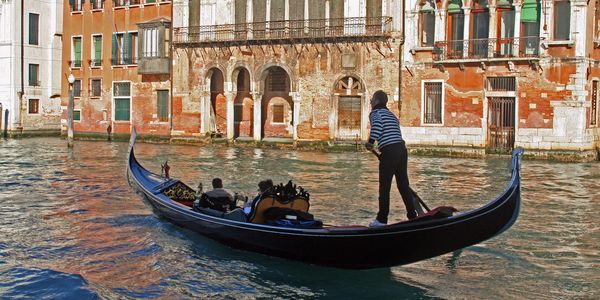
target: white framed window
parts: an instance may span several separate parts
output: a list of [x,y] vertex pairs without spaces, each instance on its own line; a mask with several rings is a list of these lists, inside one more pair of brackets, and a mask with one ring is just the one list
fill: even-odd
[[142,57],[159,57],[163,56],[159,52],[159,28],[157,27],[155,28],[147,28],[143,30],[143,40],[144,38],[142,51]]
[[112,49],[111,53],[112,57],[111,61],[113,66],[124,65],[130,65],[137,64],[138,42],[138,32],[118,32],[112,34]]
[[89,96],[92,97],[101,97],[102,95],[102,79],[100,78],[91,78],[89,81]]
[[81,109],[74,109],[73,112],[73,121],[76,122],[80,122],[81,120]]
[[71,64],[71,68],[81,68],[82,66],[82,57],[83,41],[82,36],[73,36],[72,39]]
[[114,121],[131,121],[131,82],[127,81],[114,81],[113,84],[113,112],[112,116]]
[[570,36],[571,6],[571,0],[554,0],[554,20],[553,41],[570,41]]
[[282,104],[273,104],[271,107],[271,124],[284,124],[285,122],[285,106]]
[[39,114],[40,110],[40,100],[38,99],[28,99],[28,114]]
[[421,124],[424,125],[444,125],[444,84],[443,80],[428,80],[426,81],[422,81],[421,98],[422,109]]
[[103,38],[102,34],[94,34],[92,35],[92,39],[91,60],[91,66],[94,67],[100,67],[102,64],[102,54],[103,42]]

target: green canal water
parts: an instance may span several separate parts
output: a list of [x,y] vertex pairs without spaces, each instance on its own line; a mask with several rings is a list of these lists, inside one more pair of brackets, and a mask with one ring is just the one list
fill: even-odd
[[[232,249],[157,218],[130,189],[125,179],[126,143],[76,141],[74,149],[68,151],[65,140],[43,138],[0,141],[0,298],[47,298],[51,299],[138,298],[182,299],[193,298],[236,299],[370,299],[440,298],[459,299],[517,299],[600,298],[600,163],[571,164],[524,160],[522,167],[522,209],[516,224],[502,235],[460,251],[405,266],[372,270],[352,271],[319,267]],[[194,186],[201,181],[207,187],[214,176],[222,177],[227,188],[253,195],[258,181],[267,177],[281,183],[291,179],[311,192],[311,212],[328,224],[366,224],[376,216],[377,160],[368,153],[326,153],[264,149],[138,144],[137,155],[142,164],[160,173],[160,163],[169,158],[172,175]],[[411,185],[430,206],[451,205],[463,210],[479,207],[501,192],[509,179],[510,158],[506,156],[482,159],[436,158],[411,156],[408,161]],[[401,220],[405,214],[397,191],[393,191],[391,220]]]

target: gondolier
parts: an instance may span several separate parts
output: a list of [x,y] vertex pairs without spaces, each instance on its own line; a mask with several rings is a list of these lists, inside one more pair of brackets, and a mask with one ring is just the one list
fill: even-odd
[[388,98],[385,92],[378,90],[373,95],[370,102],[372,109],[370,116],[371,131],[369,139],[365,146],[368,150],[373,151],[376,140],[381,154],[379,158],[379,210],[376,218],[368,225],[371,227],[382,226],[387,224],[389,212],[390,200],[390,193],[392,178],[396,177],[397,186],[407,210],[407,215],[408,219],[414,219],[417,215],[415,203],[409,184],[407,169],[407,150],[403,139],[401,133],[399,122],[395,115],[387,109],[387,104]]

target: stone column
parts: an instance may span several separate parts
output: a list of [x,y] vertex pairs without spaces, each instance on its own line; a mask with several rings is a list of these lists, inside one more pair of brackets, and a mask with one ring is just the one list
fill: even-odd
[[262,94],[258,92],[251,92],[253,99],[253,137],[255,141],[261,141],[262,137],[261,135],[262,129],[262,107],[261,103],[262,98]]
[[200,92],[200,112],[201,116],[200,121],[200,133],[203,134],[209,132],[210,110],[210,92],[204,90]]
[[225,92],[226,102],[226,115],[227,121],[226,119],[227,129],[227,139],[231,141],[234,137],[234,94],[230,91],[227,92]]
[[297,128],[299,123],[300,109],[301,100],[301,96],[299,92],[291,92],[288,94],[292,97],[293,103],[293,140],[296,141],[298,140],[298,135]]
[[517,57],[520,57],[520,42],[521,42],[520,38],[521,34],[520,31],[521,25],[520,27],[521,21],[521,13],[522,3],[516,3],[514,4],[515,14],[514,36],[513,51],[513,55]]
[[445,9],[435,9],[435,17],[436,15],[435,23],[434,42],[437,41],[446,41],[446,32],[447,14]]
[[470,14],[471,8],[467,6],[463,7],[464,16],[464,20],[463,39],[464,40],[463,47],[463,57],[468,59],[469,51],[470,28]]
[[494,57],[494,53],[498,47],[499,41],[500,36],[497,36],[497,24],[498,20],[497,15],[497,10],[495,5],[489,5],[489,21],[488,19],[489,25],[488,36],[487,49],[488,47],[487,56],[490,58]]

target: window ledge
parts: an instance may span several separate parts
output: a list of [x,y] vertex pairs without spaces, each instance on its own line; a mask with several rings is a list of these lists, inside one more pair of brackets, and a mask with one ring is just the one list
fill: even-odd
[[434,49],[434,47],[433,46],[427,47],[429,46],[418,46],[420,47],[415,47],[411,50],[418,51],[416,52],[421,51],[433,51]]
[[550,46],[566,46],[571,47],[574,45],[574,41],[570,40],[551,40],[553,41],[549,41],[546,43]]
[[76,15],[83,14],[83,11],[81,10],[79,11],[73,11],[69,12],[72,14],[70,15]]
[[92,9],[91,11],[92,13],[97,12],[103,12],[103,9]]
[[113,120],[114,123],[121,124],[126,124],[131,123],[131,121],[123,120]]
[[421,123],[421,126],[424,127],[444,127],[444,124],[433,124],[425,123]]

